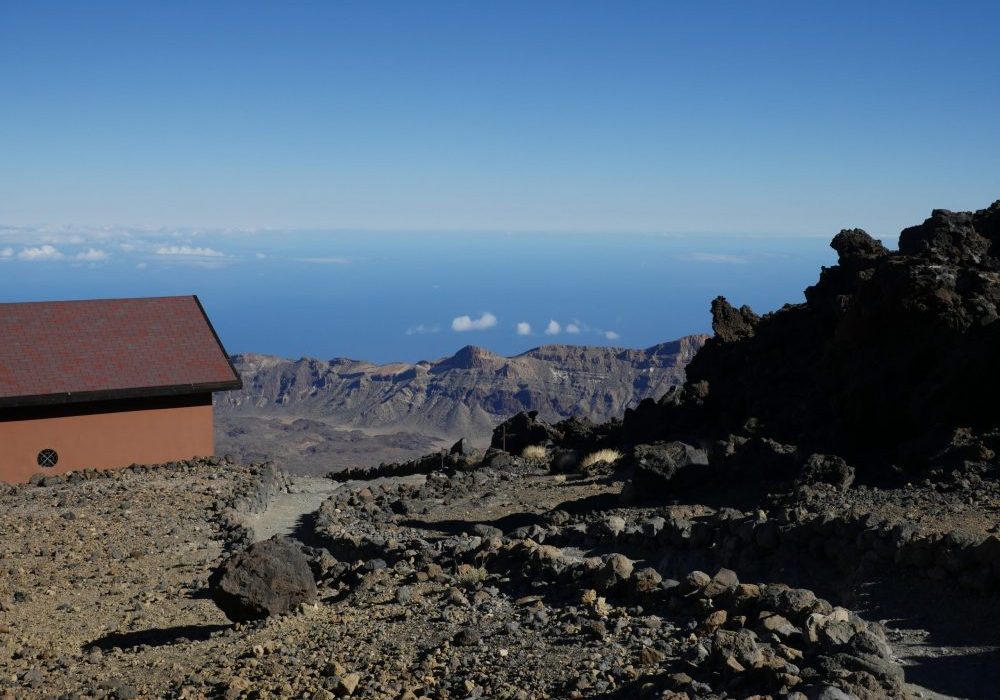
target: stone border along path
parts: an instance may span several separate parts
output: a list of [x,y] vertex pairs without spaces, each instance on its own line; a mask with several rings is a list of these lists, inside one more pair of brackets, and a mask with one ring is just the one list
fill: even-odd
[[246,524],[252,531],[254,541],[266,540],[275,535],[293,536],[305,517],[315,512],[328,497],[344,485],[324,477],[291,476],[288,490],[274,496],[263,511],[246,516]]
[[[385,476],[368,479],[352,479],[338,482],[326,477],[284,475],[287,488],[276,494],[268,493],[267,505],[262,511],[245,515],[245,525],[252,531],[253,541],[265,540],[275,535],[286,535],[309,541],[314,525],[312,520],[322,504],[334,493],[342,490],[349,491],[391,482],[419,485],[427,479],[422,473],[403,476]],[[917,660],[931,659],[948,660],[949,656],[967,654],[983,654],[990,660],[996,652],[996,647],[952,647],[935,644],[929,639],[925,629],[894,629],[893,650],[901,659],[903,666],[913,666]],[[942,694],[911,681],[907,686],[914,698],[926,700],[961,700],[962,696]],[[579,548],[577,542],[562,542],[563,554],[579,557],[590,547]],[[629,540],[629,534],[622,532],[619,540]]]
[[290,485],[287,491],[272,497],[263,511],[246,515],[246,525],[253,531],[253,541],[266,540],[276,535],[297,536],[301,539],[301,527],[311,525],[310,520],[324,503],[335,491],[358,489],[391,481],[420,485],[425,479],[424,475],[414,475],[402,477],[385,477],[368,480],[335,481],[326,477],[302,476],[289,476]]

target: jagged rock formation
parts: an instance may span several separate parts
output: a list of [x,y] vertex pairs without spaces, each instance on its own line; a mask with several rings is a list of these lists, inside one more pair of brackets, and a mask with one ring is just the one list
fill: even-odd
[[1000,374],[994,369],[1000,342],[1000,205],[1000,201],[986,209],[969,214],[936,209],[927,221],[901,232],[898,251],[891,251],[859,229],[841,231],[830,244],[839,254],[838,264],[822,270],[819,281],[805,291],[805,301],[759,317],[746,307],[736,309],[720,296],[712,305],[714,335],[689,365],[684,394],[672,394],[657,405],[648,403],[626,417],[626,427],[645,439],[657,433],[686,435],[704,441],[736,434],[763,436],[804,449],[839,454],[850,459],[914,464],[950,441],[956,428],[988,429],[1000,425]]
[[701,346],[705,336],[690,336],[642,350],[581,346],[557,345],[543,346],[514,357],[504,357],[473,346],[464,347],[454,355],[439,361],[382,365],[341,358],[328,361],[314,359],[288,360],[270,356],[250,354],[234,356],[234,363],[244,382],[244,390],[221,395],[216,409],[222,417],[237,415],[286,415],[320,417],[347,428],[409,430],[441,436],[486,437],[497,423],[517,411],[538,411],[544,420],[557,420],[576,414],[600,421],[620,416],[622,411],[648,396],[657,396],[683,381],[685,366]]

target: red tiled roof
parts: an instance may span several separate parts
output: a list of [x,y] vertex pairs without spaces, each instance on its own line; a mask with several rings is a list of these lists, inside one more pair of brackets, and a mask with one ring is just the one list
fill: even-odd
[[196,296],[173,297],[0,304],[0,406],[19,406],[212,391],[240,388],[240,381]]

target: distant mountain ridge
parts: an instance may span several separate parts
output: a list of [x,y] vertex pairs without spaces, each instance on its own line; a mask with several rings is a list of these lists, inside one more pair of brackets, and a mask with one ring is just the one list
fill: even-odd
[[243,379],[244,389],[218,395],[216,409],[223,419],[245,417],[317,417],[344,430],[359,429],[374,432],[405,430],[442,437],[485,438],[496,424],[520,410],[537,410],[545,420],[558,420],[575,414],[601,422],[617,416],[646,397],[656,397],[684,381],[684,368],[708,337],[696,334],[641,350],[590,346],[546,345],[509,358],[469,345],[441,360],[380,365],[341,357],[329,361],[310,358],[294,360],[259,354],[239,354],[231,359]]

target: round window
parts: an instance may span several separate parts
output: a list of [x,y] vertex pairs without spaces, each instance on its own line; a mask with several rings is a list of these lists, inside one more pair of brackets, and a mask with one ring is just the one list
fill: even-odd
[[53,449],[43,449],[38,455],[37,462],[40,467],[50,468],[55,466],[58,461],[58,454]]

